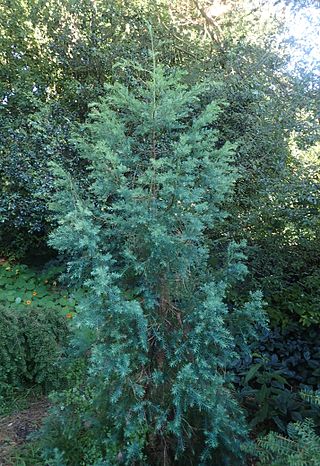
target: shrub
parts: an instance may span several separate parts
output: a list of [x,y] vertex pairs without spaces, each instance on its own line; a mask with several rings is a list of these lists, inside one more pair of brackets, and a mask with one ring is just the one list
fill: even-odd
[[63,353],[63,347],[67,341],[68,330],[65,317],[58,314],[53,310],[39,307],[28,307],[18,311],[0,305],[0,338],[1,342],[0,353],[0,396],[8,396],[13,390],[38,385],[46,392],[50,389],[58,386],[60,375],[59,361]]
[[271,431],[267,436],[258,440],[255,446],[254,454],[259,456],[259,466],[318,466],[320,463],[320,437],[316,434],[314,423],[310,420],[306,420],[288,425],[288,437],[284,437]]
[[79,165],[79,161],[75,160],[72,149],[67,141],[70,130],[70,120],[60,112],[56,112],[52,109],[37,101],[37,111],[26,115],[24,111],[19,109],[23,117],[11,117],[12,109],[5,107],[0,115],[0,122],[3,135],[0,142],[0,243],[0,255],[21,259],[24,255],[49,254],[46,244],[47,233],[52,227],[52,221],[47,205],[53,191],[53,177],[48,165],[48,160],[55,160],[69,168],[73,165],[73,172]]
[[[274,432],[270,432],[264,437],[260,437],[257,441],[246,446],[247,451],[259,459],[258,466],[318,466],[320,463],[320,437],[318,434],[315,423],[310,419],[307,418],[301,421],[289,424],[287,429],[288,433],[287,437],[278,434]],[[320,403],[320,392],[305,391],[300,395],[312,404],[319,409]]]
[[286,328],[263,332],[258,342],[253,343],[251,349],[254,356],[248,356],[237,363],[236,372],[236,383],[248,411],[251,422],[251,426],[257,429],[262,429],[271,422],[272,427],[282,433],[286,433],[288,423],[294,421],[301,421],[306,417],[316,418],[317,414],[315,408],[300,397],[299,392],[308,388],[314,390],[320,389],[319,367],[320,363],[320,346],[317,327],[310,327],[307,334],[302,325],[292,324]]

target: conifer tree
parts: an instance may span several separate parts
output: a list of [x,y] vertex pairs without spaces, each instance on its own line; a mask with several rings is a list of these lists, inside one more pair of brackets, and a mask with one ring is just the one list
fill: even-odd
[[[69,257],[68,277],[71,281],[82,285],[87,290],[75,322],[77,328],[72,349],[85,356],[87,363],[83,384],[87,394],[84,409],[71,412],[58,410],[60,419],[52,421],[60,430],[54,451],[60,465],[64,457],[65,464],[128,465],[210,464],[229,465],[242,464],[240,444],[246,431],[243,415],[234,395],[231,381],[230,368],[237,357],[236,347],[245,348],[249,338],[254,337],[257,324],[264,324],[260,292],[253,293],[243,308],[228,307],[225,295],[234,282],[242,279],[246,272],[240,246],[230,243],[226,265],[212,260],[214,233],[226,216],[223,205],[231,197],[237,174],[233,164],[233,147],[228,143],[222,144],[214,124],[224,105],[214,101],[208,103],[208,84],[187,87],[180,72],[167,70],[156,64],[156,56],[153,52],[151,71],[136,66],[132,72],[131,89],[119,83],[106,86],[106,96],[92,106],[89,120],[81,127],[75,144],[88,165],[88,178],[85,186],[76,185],[71,175],[56,167],[57,193],[52,203],[59,225],[51,237],[51,244]],[[70,459],[77,430],[86,431],[95,439],[95,459]],[[69,449],[62,446],[64,437],[69,437]]]

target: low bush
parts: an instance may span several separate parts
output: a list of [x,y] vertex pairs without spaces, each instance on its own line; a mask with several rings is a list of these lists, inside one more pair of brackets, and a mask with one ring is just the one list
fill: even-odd
[[5,412],[6,408],[21,391],[30,388],[46,392],[58,386],[61,372],[57,363],[62,356],[62,351],[67,339],[69,324],[76,313],[76,305],[80,298],[81,292],[67,290],[59,285],[58,278],[62,270],[56,263],[49,263],[42,269],[35,269],[22,264],[16,264],[3,261],[0,266],[0,338],[1,342],[0,355],[0,398],[4,397],[6,402],[1,412]]
[[320,462],[320,438],[316,433],[314,424],[311,420],[307,419],[303,421],[289,424],[288,429],[288,437],[282,436],[274,432],[270,432],[266,437],[260,438],[254,446],[254,455],[259,457],[258,466],[318,466]]
[[36,307],[27,307],[19,312],[14,309],[6,308],[0,305],[0,338],[1,342],[0,353],[0,396],[6,397],[15,389],[36,385],[41,386],[45,393],[52,388],[57,387],[60,376],[60,371],[58,361],[62,356],[62,348],[66,343],[68,332],[66,319],[51,309]]
[[238,363],[236,382],[239,390],[249,414],[251,426],[262,430],[271,424],[273,428],[282,433],[287,433],[287,426],[289,422],[301,421],[306,417],[315,419],[319,417],[314,407],[301,398],[299,393],[305,389],[316,390],[320,389],[320,346],[317,328],[310,326],[308,333],[299,325],[293,323],[285,329],[275,329],[271,331],[265,331],[259,340],[252,347],[252,355]]
[[[307,418],[294,423],[290,423],[287,427],[287,437],[271,431],[265,436],[260,437],[254,442],[244,445],[244,449],[255,458],[259,460],[257,466],[316,466],[320,464],[320,439],[318,427],[312,419]],[[301,397],[315,407],[319,414],[320,400],[320,391],[313,392],[308,390],[300,393]]]

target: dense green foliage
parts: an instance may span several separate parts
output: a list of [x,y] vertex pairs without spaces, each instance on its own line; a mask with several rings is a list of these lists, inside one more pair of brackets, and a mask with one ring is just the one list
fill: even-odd
[[[259,439],[256,444],[249,447],[253,454],[258,457],[260,466],[293,466],[297,465],[306,466],[316,466],[320,460],[320,437],[315,431],[315,425],[313,421],[308,418],[303,421],[289,424],[288,429],[288,437],[282,436],[274,432],[270,432],[267,436]],[[315,405],[319,410],[320,402],[319,392],[310,392],[306,391],[301,394],[302,397],[307,399],[310,403]]]
[[320,437],[314,431],[314,424],[309,420],[289,425],[288,430],[289,437],[285,438],[273,432],[269,433],[267,437],[258,441],[258,446],[261,450],[260,457],[261,460],[258,464],[262,466],[294,466],[298,465],[305,466],[315,466],[319,464],[320,458]]
[[[88,104],[103,92],[103,85],[111,79],[114,73],[113,66],[121,57],[142,60],[147,57],[148,35],[145,19],[154,24],[159,43],[164,33],[163,28],[171,26],[166,8],[160,11],[165,24],[158,25],[158,8],[151,2],[132,1],[128,3],[120,0],[110,3],[103,0],[93,2],[85,0],[76,6],[72,0],[61,2],[52,0],[45,3],[32,0],[5,0],[0,7],[0,23],[1,27],[0,42],[0,125],[1,129],[0,154],[0,253],[17,257],[45,248],[46,237],[53,221],[46,205],[52,193],[52,174],[47,161],[55,161],[73,171],[77,171],[80,179],[83,172],[70,142],[70,128],[75,122],[83,121],[88,111]],[[169,62],[179,60],[171,38],[166,41],[166,56]]]
[[[113,465],[120,454],[125,464],[150,462],[156,464],[173,460],[201,464],[231,464],[235,461],[241,462],[239,447],[245,428],[241,420],[242,416],[233,394],[228,371],[237,355],[234,350],[237,343],[246,351],[247,339],[255,337],[255,324],[264,325],[260,293],[253,294],[248,302],[239,308],[226,306],[226,294],[235,281],[243,279],[247,269],[242,262],[241,246],[231,242],[225,253],[225,264],[214,264],[217,254],[214,233],[226,216],[222,206],[229,198],[236,180],[231,145],[219,143],[219,134],[214,126],[221,109],[216,101],[207,103],[208,85],[188,87],[182,84],[180,74],[167,72],[154,64],[152,69],[136,68],[134,92],[119,83],[107,87],[107,96],[93,107],[88,123],[81,128],[77,143],[80,153],[88,162],[89,187],[83,189],[66,173],[57,168],[59,188],[51,207],[55,211],[59,226],[51,237],[51,245],[67,253],[70,279],[87,285],[88,297],[82,301],[79,319],[80,330],[75,334],[75,344],[82,353],[90,352],[85,386],[92,388],[90,407],[82,414],[91,419],[89,426],[95,433],[100,459]],[[67,459],[70,447],[62,452]]]
[[57,286],[57,277],[61,270],[57,267],[51,266],[44,270],[32,269],[23,264],[15,265],[5,262],[0,265],[0,333],[1,337],[0,358],[0,397],[7,399],[12,395],[24,389],[36,386],[47,393],[53,388],[57,388],[62,375],[61,368],[61,358],[67,342],[68,329],[67,322],[75,315],[76,303],[80,296],[79,292],[70,293],[66,290]]
[[237,376],[236,381],[238,390],[249,415],[250,426],[261,429],[267,425],[279,431],[283,434],[287,431],[288,422],[301,421],[306,417],[314,419],[317,424],[319,420],[319,411],[300,396],[299,390],[304,390],[307,386],[314,391],[319,387],[320,367],[320,354],[319,331],[318,326],[309,327],[307,335],[304,328],[297,324],[291,324],[284,330],[275,329],[271,331],[266,331],[261,335],[259,340],[251,346],[253,357],[241,358],[236,367]]
[[74,156],[69,148],[66,140],[70,124],[66,116],[59,113],[53,116],[51,110],[36,103],[37,108],[28,115],[24,110],[20,110],[22,114],[12,116],[10,108],[6,107],[2,114],[3,118],[2,131],[3,136],[0,143],[1,162],[0,166],[1,188],[1,199],[0,203],[1,223],[0,237],[2,254],[18,257],[37,253],[41,248],[45,250],[45,238],[50,227],[50,217],[48,213],[47,205],[53,190],[52,175],[48,167],[48,159],[56,160],[74,170],[75,166]]
[[34,269],[22,264],[13,264],[5,262],[0,265],[0,304],[8,308],[20,311],[24,310],[28,306],[45,308],[49,308],[54,312],[62,316],[73,316],[76,310],[76,304],[81,297],[81,292],[74,290],[71,292],[63,287],[58,286],[58,278],[62,271],[61,267],[50,265],[44,269]]
[[18,312],[0,307],[0,334],[1,338],[0,359],[0,397],[9,395],[13,390],[36,385],[43,387],[44,393],[51,389],[59,386],[59,372],[61,377],[59,361],[63,347],[67,340],[67,326],[65,318],[59,315],[49,308],[35,308],[29,307],[22,311]]
[[[319,178],[319,61],[316,33],[320,28],[319,2],[308,0],[116,0],[110,3],[103,0],[2,0],[0,7],[0,388],[5,400],[2,412],[9,413],[17,392],[22,398],[32,385],[39,394],[58,387],[59,373],[63,372],[63,390],[50,395],[54,406],[41,438],[17,452],[17,464],[95,465],[130,464],[240,464],[246,460],[240,446],[251,427],[251,435],[259,436],[258,450],[261,464],[318,464],[319,409],[299,392],[320,389],[319,304],[320,265]],[[266,329],[261,299],[271,323]],[[66,350],[67,326],[73,340]]]

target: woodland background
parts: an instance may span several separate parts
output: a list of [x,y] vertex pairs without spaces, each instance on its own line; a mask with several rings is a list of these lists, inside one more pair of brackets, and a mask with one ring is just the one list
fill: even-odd
[[[320,364],[320,240],[319,193],[320,171],[319,56],[320,6],[318,1],[215,1],[84,0],[2,0],[0,7],[0,258],[0,428],[0,463],[21,465],[206,464],[316,465],[320,464],[319,414]],[[195,164],[186,177],[184,193],[176,162],[161,156],[159,162],[145,162],[151,132],[157,152],[166,154],[184,131],[187,142],[180,149],[184,155],[193,143]],[[192,393],[196,372],[185,375],[177,351],[187,333],[192,354],[199,354],[212,367],[206,376],[200,361],[197,375],[202,379],[198,394]],[[157,222],[148,221],[142,193],[153,192]],[[227,408],[217,395],[207,395],[219,383],[237,403]],[[154,348],[142,356],[138,335],[144,325]],[[193,311],[201,302],[220,313],[215,322]],[[176,241],[175,215],[186,219],[184,246]],[[195,210],[171,210],[193,195]],[[157,102],[151,122],[140,112],[152,105],[152,94]],[[129,377],[135,377],[137,404],[129,398]],[[160,402],[158,388],[149,388],[163,383],[170,400]],[[191,330],[202,317],[205,321],[198,341]],[[210,299],[199,292],[212,279],[214,283]],[[178,276],[192,292],[189,297],[175,284]],[[219,162],[212,165],[203,157],[213,149]],[[148,367],[148,382],[136,374],[137,367]],[[183,301],[190,302],[194,295],[194,306],[184,318]],[[214,331],[220,337],[207,347],[203,341]],[[222,421],[229,408],[240,420]],[[135,147],[131,161],[125,158],[128,143]],[[172,309],[159,321],[164,300]],[[105,306],[115,314],[113,324],[104,313]],[[201,183],[197,177],[207,162],[208,170]],[[307,29],[299,36],[292,31],[303,23]],[[18,424],[15,432],[7,430],[11,420]],[[46,418],[40,432],[27,437]],[[112,359],[117,367],[112,374],[108,372]],[[118,421],[104,413],[117,412]],[[199,194],[204,187],[215,195]],[[177,373],[171,365],[175,353]],[[234,329],[241,325],[241,339]],[[119,302],[125,311],[115,310]],[[51,414],[46,419],[48,402]]]

